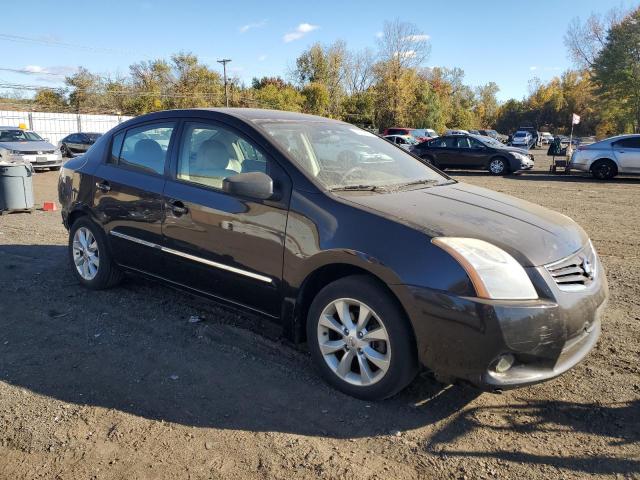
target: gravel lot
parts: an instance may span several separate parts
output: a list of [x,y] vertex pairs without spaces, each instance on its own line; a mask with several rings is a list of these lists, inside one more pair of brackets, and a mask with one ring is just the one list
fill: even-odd
[[[75,283],[65,259],[66,234],[57,211],[0,216],[0,479],[50,479],[305,478],[386,479],[409,478],[640,478],[640,179],[619,178],[603,184],[586,177],[548,176],[548,159],[538,150],[536,172],[500,179],[476,172],[456,172],[457,179],[517,196],[571,216],[588,231],[607,269],[611,295],[599,344],[586,361],[562,377],[545,384],[497,395],[456,386],[442,386],[423,373],[406,391],[381,403],[365,403],[335,392],[318,380],[305,350],[281,341],[271,324],[136,278],[111,291],[88,292]],[[36,203],[56,199],[57,172],[35,175]],[[191,315],[200,315],[204,321],[189,323]]]

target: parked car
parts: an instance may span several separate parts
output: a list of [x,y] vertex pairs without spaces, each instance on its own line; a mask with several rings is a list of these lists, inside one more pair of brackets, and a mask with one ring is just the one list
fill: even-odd
[[414,137],[420,141],[424,141],[429,139],[438,137],[438,135],[436,131],[435,130],[426,128],[427,129],[413,129],[412,133],[411,133]]
[[470,133],[466,130],[456,129],[450,129],[445,131],[444,135],[467,135]]
[[619,174],[640,174],[640,135],[621,135],[590,144],[578,145],[571,157],[569,169],[591,173],[593,177],[600,179],[610,179]]
[[408,128],[395,127],[391,128],[384,129],[382,136],[385,137],[392,135],[396,135],[405,136],[409,135],[414,137],[420,142],[436,137],[437,133],[431,129],[418,129]]
[[458,135],[446,135],[417,145],[411,152],[440,169],[452,168],[473,169],[485,169],[497,176],[533,168],[534,164],[533,156],[523,149],[508,147],[496,140],[488,137],[462,134]]
[[501,142],[502,143],[507,143],[509,136],[498,133],[496,130],[489,129],[485,129],[483,130],[479,130],[479,134],[481,135],[490,137]]
[[524,131],[530,133],[530,134],[532,138],[532,142],[530,146],[530,148],[534,148],[541,145],[540,140],[540,134],[535,127],[531,126],[522,126],[518,128],[518,131]]
[[36,133],[30,130],[7,126],[8,127],[0,127],[0,160],[8,162],[29,162],[35,170],[40,170],[44,168],[50,168],[56,170],[60,169],[63,160],[59,150],[53,145]]
[[73,133],[65,137],[58,143],[58,147],[63,157],[71,157],[83,154],[90,148],[101,135],[100,133],[79,132],[77,133]]
[[[252,109],[197,109],[154,112],[122,123],[98,139],[87,154],[66,161],[58,181],[63,224],[69,229],[68,259],[76,279],[91,290],[115,286],[126,272],[150,277],[187,291],[261,314],[280,323],[289,339],[306,341],[318,370],[329,383],[346,393],[364,399],[380,399],[394,394],[411,382],[422,363],[442,378],[459,379],[491,391],[546,381],[570,369],[592,349],[600,333],[600,318],[607,295],[606,274],[585,232],[568,217],[518,199],[453,180],[416,157],[363,130],[343,122],[290,112]],[[360,144],[392,160],[364,168],[332,163],[328,169],[314,147],[329,136],[341,144]],[[148,135],[169,140],[167,151]]]
[[541,140],[541,144],[547,145],[552,143],[554,139],[554,136],[549,132],[542,132],[540,135]]
[[480,132],[477,130],[468,130],[468,133],[474,135],[480,135]]
[[510,142],[512,146],[527,149],[531,148],[534,144],[535,141],[530,133],[526,131],[518,131],[513,134]]
[[406,150],[411,150],[409,149],[419,143],[417,139],[411,135],[387,135],[387,136],[382,137],[390,142],[395,144]]

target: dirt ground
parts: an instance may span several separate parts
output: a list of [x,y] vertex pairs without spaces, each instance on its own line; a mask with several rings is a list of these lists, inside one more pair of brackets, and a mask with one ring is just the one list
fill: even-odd
[[[0,216],[0,479],[161,479],[342,478],[346,479],[473,478],[569,479],[574,478],[640,478],[640,179],[619,178],[602,184],[587,177],[547,176],[548,160],[538,150],[536,172],[498,179],[479,172],[456,172],[457,179],[521,197],[571,216],[588,231],[605,265],[611,293],[600,342],[585,362],[555,381],[498,395],[482,394],[465,387],[440,385],[422,373],[407,390],[385,402],[367,403],[340,394],[320,382],[305,351],[279,339],[269,323],[139,279],[130,279],[114,290],[90,293],[75,282],[65,260],[66,234],[57,211]],[[35,176],[36,203],[56,199],[57,172],[46,172]],[[193,314],[204,318],[199,324],[188,321]]]

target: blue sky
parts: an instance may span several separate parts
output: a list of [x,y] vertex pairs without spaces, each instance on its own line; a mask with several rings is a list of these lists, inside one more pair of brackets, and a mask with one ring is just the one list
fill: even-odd
[[[494,80],[500,87],[499,99],[520,98],[526,95],[529,80],[535,76],[545,81],[572,66],[562,40],[571,18],[578,16],[584,19],[594,12],[603,12],[615,6],[629,7],[639,4],[638,0],[545,0],[525,1],[495,0],[400,2],[378,1],[266,1],[252,0],[218,1],[114,0],[107,2],[85,1],[31,1],[27,7],[23,2],[3,3],[3,20],[0,35],[3,55],[0,64],[0,82],[58,86],[65,75],[81,65],[97,73],[126,74],[131,63],[146,59],[167,57],[178,51],[189,51],[198,55],[203,62],[217,68],[216,58],[231,58],[230,71],[248,84],[253,76],[284,75],[299,53],[315,41],[327,43],[343,38],[350,49],[375,48],[377,32],[381,31],[384,21],[396,18],[415,23],[423,33],[430,36],[431,54],[425,66],[461,67],[466,73],[465,82],[475,86]],[[32,72],[27,74],[13,72],[12,69]]]

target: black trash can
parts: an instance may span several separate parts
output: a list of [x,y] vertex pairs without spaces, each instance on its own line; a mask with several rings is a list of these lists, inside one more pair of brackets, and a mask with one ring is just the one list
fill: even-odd
[[33,169],[30,163],[18,163],[0,162],[0,215],[7,212],[18,211],[32,211],[34,207],[33,185],[32,181],[33,175]]

